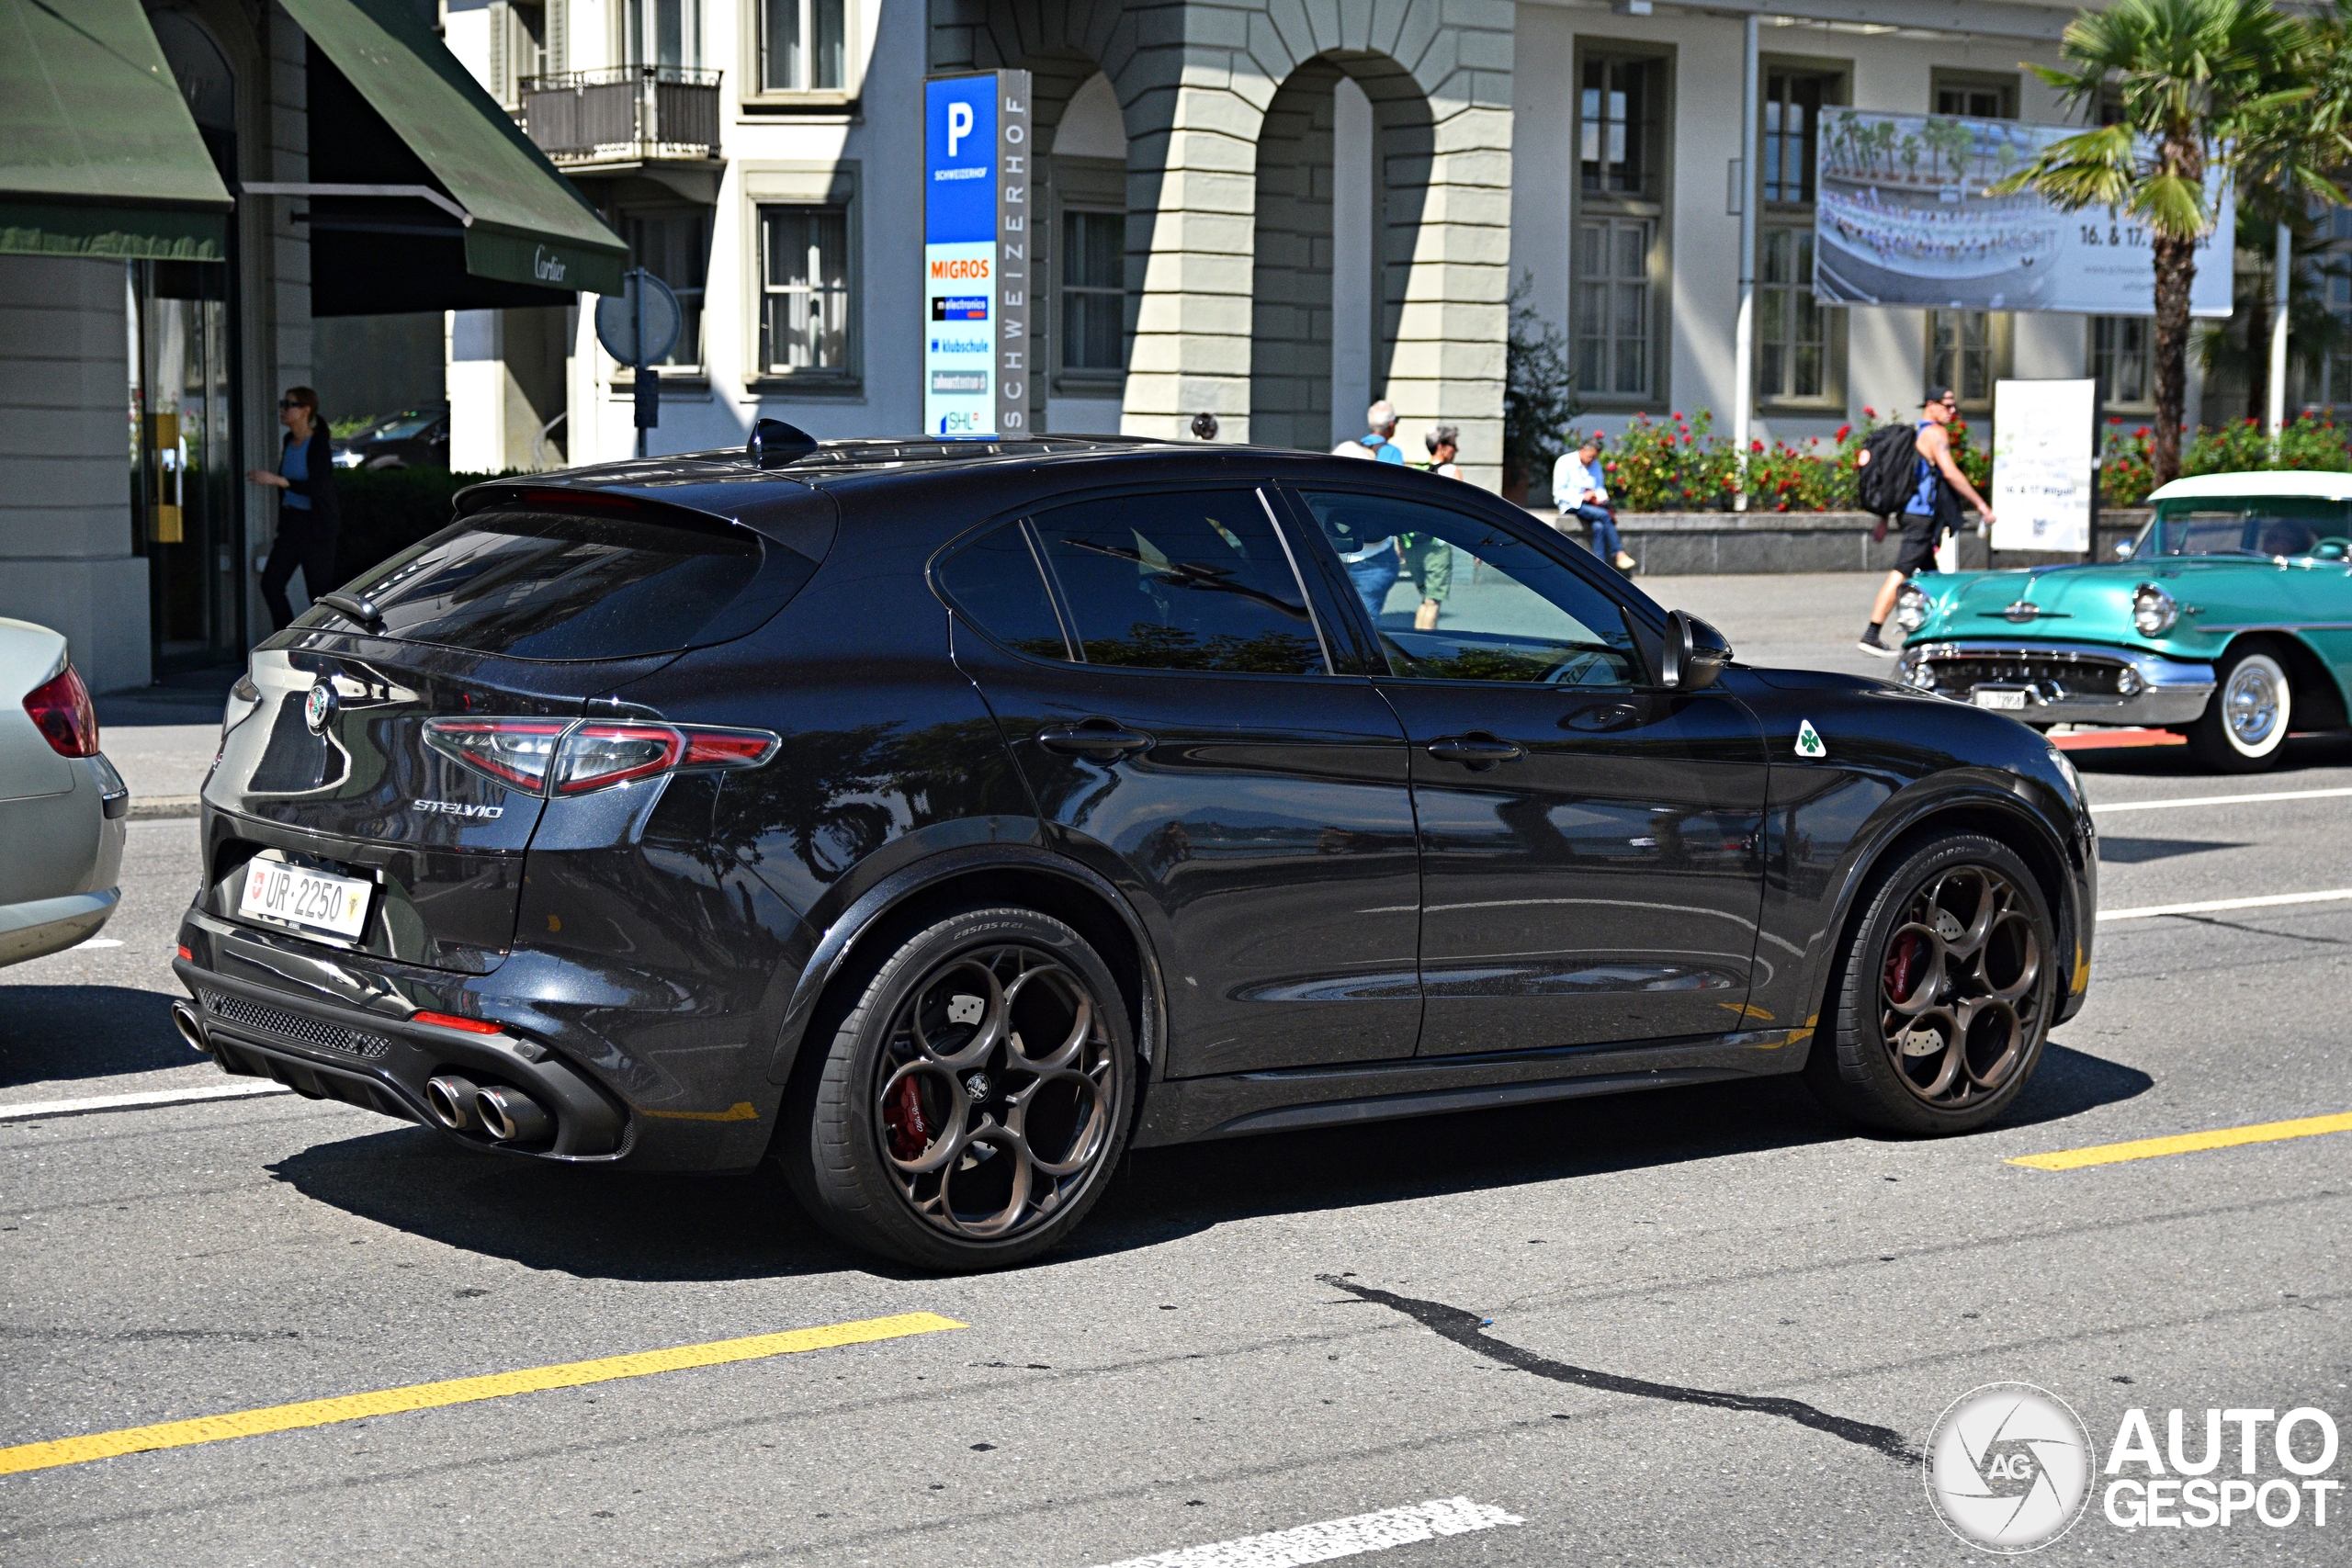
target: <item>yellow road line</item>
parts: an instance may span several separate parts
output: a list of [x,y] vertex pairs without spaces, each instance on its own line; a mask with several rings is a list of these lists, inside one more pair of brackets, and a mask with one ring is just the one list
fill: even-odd
[[2164,1137],[2151,1138],[2012,1158],[2006,1163],[2048,1170],[2061,1170],[2342,1132],[2352,1131],[2352,1112],[2290,1120]]
[[965,1324],[930,1313],[916,1313],[358,1393],[0,1449],[0,1474],[34,1471],[138,1452],[186,1446],[675,1371],[775,1357],[964,1327]]

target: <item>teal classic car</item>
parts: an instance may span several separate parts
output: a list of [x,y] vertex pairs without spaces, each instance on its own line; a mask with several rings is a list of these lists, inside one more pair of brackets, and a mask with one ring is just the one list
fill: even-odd
[[2252,472],[2180,479],[2154,492],[2152,522],[2109,562],[1918,577],[1902,590],[1895,618],[1906,635],[1900,670],[1905,684],[1979,706],[2006,711],[2040,728],[2061,723],[2163,728],[2184,734],[2197,760],[2216,771],[2252,772],[2275,765],[2290,732],[2344,728],[2352,682],[2352,472]]

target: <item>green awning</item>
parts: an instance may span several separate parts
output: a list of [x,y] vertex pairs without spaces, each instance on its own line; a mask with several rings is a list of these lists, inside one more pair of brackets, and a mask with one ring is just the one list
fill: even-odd
[[[449,240],[461,242],[464,273],[493,283],[540,290],[620,292],[628,249],[503,110],[420,20],[412,0],[280,0],[309,39],[403,148],[371,149],[373,138],[340,123],[331,131],[316,123],[320,105],[312,102],[311,180],[322,182],[409,186],[400,164],[428,177],[467,214]],[[313,203],[314,247],[347,205]],[[348,220],[352,231],[372,220],[361,216]]]
[[0,0],[0,253],[220,261],[227,256],[227,221],[232,204],[138,0]]

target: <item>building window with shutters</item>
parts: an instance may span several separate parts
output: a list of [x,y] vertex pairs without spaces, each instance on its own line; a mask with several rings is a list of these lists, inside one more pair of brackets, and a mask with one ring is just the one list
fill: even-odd
[[1671,263],[1663,172],[1668,165],[1670,56],[1597,44],[1579,48],[1570,317],[1577,393],[1595,408],[1657,406],[1668,396],[1664,368],[1666,281]]
[[854,374],[849,208],[846,204],[759,206],[760,317],[758,373],[763,378],[801,382],[844,382]]
[[1766,62],[1759,131],[1758,217],[1755,349],[1755,394],[1761,406],[1794,412],[1832,412],[1844,407],[1845,312],[1822,310],[1814,294],[1815,173],[1822,108],[1847,101],[1847,73],[1841,62],[1810,66]]
[[490,89],[502,106],[514,110],[521,106],[524,82],[561,67],[552,62],[555,40],[548,31],[551,21],[560,27],[562,6],[495,0],[487,8]]

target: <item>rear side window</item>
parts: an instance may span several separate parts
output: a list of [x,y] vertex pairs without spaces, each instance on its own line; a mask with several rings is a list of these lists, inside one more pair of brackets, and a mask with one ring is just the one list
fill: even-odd
[[1062,660],[1070,655],[1025,525],[1016,523],[998,527],[949,556],[937,569],[940,582],[963,615],[1009,648],[1035,658]]
[[1325,667],[1318,635],[1287,554],[1254,488],[1107,498],[1073,503],[1039,513],[1032,521],[1085,662],[1132,668],[1285,674],[1321,673]]
[[631,514],[495,509],[474,513],[353,584],[383,614],[384,636],[532,660],[580,660],[626,658],[672,652],[746,634],[774,614],[814,572],[815,564],[787,547],[732,525]]

